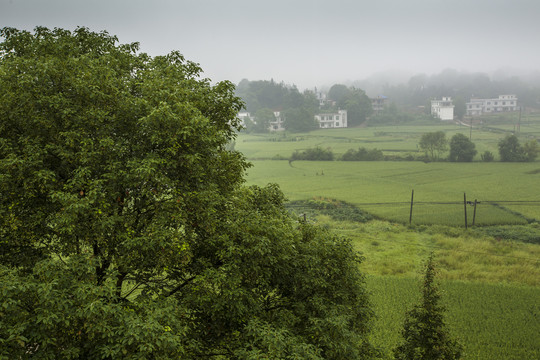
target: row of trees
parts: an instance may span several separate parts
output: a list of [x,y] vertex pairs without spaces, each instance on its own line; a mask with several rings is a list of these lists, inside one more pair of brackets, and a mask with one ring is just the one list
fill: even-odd
[[[441,159],[441,155],[447,151],[449,146],[449,150],[448,160],[456,162],[468,162],[472,161],[477,152],[475,145],[471,140],[461,133],[454,134],[448,143],[444,132],[438,131],[423,134],[420,140],[419,145],[429,159],[433,161],[437,161]],[[498,146],[500,160],[504,162],[515,162],[534,161],[538,155],[540,149],[536,140],[528,140],[525,144],[521,145],[518,138],[514,135],[509,135],[499,141]],[[481,155],[482,161],[492,161],[494,158],[491,152],[487,151]]]

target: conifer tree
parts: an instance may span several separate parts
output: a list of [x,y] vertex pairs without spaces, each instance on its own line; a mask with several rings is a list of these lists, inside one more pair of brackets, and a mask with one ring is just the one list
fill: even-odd
[[405,360],[433,360],[440,359],[448,360],[461,358],[462,348],[458,342],[450,337],[446,328],[443,317],[445,307],[439,304],[441,296],[436,283],[434,281],[436,273],[433,260],[433,255],[431,255],[426,264],[423,286],[422,290],[423,296],[420,304],[417,305],[407,313],[402,332],[404,342],[394,349],[394,354],[396,359]]

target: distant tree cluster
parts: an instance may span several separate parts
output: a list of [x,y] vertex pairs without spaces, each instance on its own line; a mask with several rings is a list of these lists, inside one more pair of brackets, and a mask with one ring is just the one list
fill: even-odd
[[346,161],[380,161],[384,160],[384,156],[382,150],[376,149],[367,149],[361,146],[358,150],[350,149],[345,152],[341,157],[341,160]]
[[289,86],[283,83],[277,83],[272,80],[268,81],[251,81],[244,79],[237,86],[236,93],[245,103],[245,108],[255,115],[255,124],[248,123],[245,130],[253,132],[267,132],[265,117],[259,120],[259,111],[265,109],[271,111],[279,111],[283,113],[285,119],[284,124],[285,129],[292,132],[307,132],[318,128],[318,123],[314,120],[314,115],[321,111],[328,111],[347,110],[347,121],[349,126],[355,126],[363,123],[372,113],[371,101],[363,90],[338,84],[331,87],[327,96],[327,101],[321,108],[315,92],[307,90],[302,93],[294,86]]
[[364,123],[366,120],[373,112],[371,101],[364,91],[353,87],[348,87],[341,84],[335,84],[329,90],[327,96],[331,103],[325,108],[334,110],[343,109],[347,110],[348,122],[349,127],[353,127]]
[[521,146],[518,137],[514,135],[510,135],[499,141],[498,145],[500,160],[504,162],[519,162],[534,161],[538,155],[540,149],[536,140],[530,140]]
[[277,83],[272,80],[251,81],[244,79],[238,85],[236,89],[236,95],[242,98],[245,104],[245,109],[254,114],[255,122],[249,121],[246,125],[246,131],[251,132],[263,133],[269,131],[269,123],[275,120],[274,111],[278,111],[282,112],[284,119],[284,126],[288,131],[295,132],[305,132],[313,130],[319,127],[314,118],[318,108],[318,102],[314,92],[306,90],[301,94],[296,86],[290,86],[283,83]]
[[[420,148],[425,151],[427,157],[432,161],[436,161],[441,160],[441,154],[448,150],[448,143],[450,148],[449,154],[447,160],[455,162],[471,162],[477,153],[474,143],[464,135],[460,133],[453,135],[449,143],[443,131],[424,133],[419,142]],[[509,135],[499,141],[498,146],[500,161],[507,162],[523,162],[534,161],[540,152],[540,148],[536,140],[530,140],[521,145],[516,135]],[[485,151],[481,156],[482,161],[489,162],[494,160],[494,156],[490,151]]]
[[324,149],[320,147],[316,147],[300,151],[296,151],[292,154],[290,159],[291,161],[298,160],[321,161],[330,161],[334,160],[334,155],[331,149]]
[[[380,90],[400,107],[413,109],[422,106],[429,110],[429,99],[450,96],[454,99],[455,108],[454,113],[457,118],[462,118],[466,111],[465,107],[472,94],[479,98],[489,98],[504,94],[516,94],[523,106],[532,107],[538,107],[537,100],[540,96],[540,78],[532,76],[525,78],[514,76],[490,76],[485,73],[466,73],[451,69],[447,69],[439,73],[431,75],[419,74],[412,76],[405,84],[391,85],[382,85]],[[358,86],[368,86],[359,81]]]

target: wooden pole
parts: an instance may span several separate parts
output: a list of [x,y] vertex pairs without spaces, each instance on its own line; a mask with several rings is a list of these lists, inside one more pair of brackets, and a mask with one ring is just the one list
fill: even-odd
[[476,222],[476,205],[478,202],[478,200],[474,199],[474,205],[473,220],[473,227]]
[[414,198],[414,190],[413,188],[411,195],[410,213],[409,221],[409,225],[411,225],[412,221],[413,202]]
[[467,208],[466,193],[464,193],[464,209],[465,225],[465,229],[469,228],[468,227],[467,216]]

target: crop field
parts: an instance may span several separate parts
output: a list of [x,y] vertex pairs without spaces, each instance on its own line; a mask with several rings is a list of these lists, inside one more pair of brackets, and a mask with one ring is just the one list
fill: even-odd
[[540,115],[525,117],[518,128],[516,114],[511,114],[509,118],[501,115],[497,115],[483,118],[481,123],[475,123],[472,130],[466,125],[440,123],[416,125],[385,126],[342,129],[320,129],[307,133],[297,134],[283,133],[261,134],[247,134],[241,133],[236,142],[236,148],[241,151],[250,159],[259,159],[288,158],[296,150],[303,150],[317,146],[330,149],[338,156],[352,148],[364,147],[369,149],[376,148],[383,151],[386,155],[410,153],[419,153],[418,144],[420,138],[424,133],[436,131],[444,131],[448,139],[456,133],[461,133],[469,137],[476,145],[478,153],[474,160],[480,160],[480,154],[487,150],[492,152],[497,159],[497,142],[505,136],[519,130],[518,135],[525,140],[533,138],[540,138]]
[[[443,294],[442,301],[446,307],[445,320],[451,334],[458,339],[464,347],[464,359],[485,360],[502,359],[509,360],[536,359],[540,358],[540,344],[539,340],[540,328],[540,288],[536,287],[512,285],[454,281],[442,281],[440,285]],[[420,296],[420,276],[416,279],[391,276],[368,276],[367,285],[371,292],[371,298],[378,318],[375,322],[371,341],[384,351],[385,358],[392,359],[390,349],[394,348],[401,340],[400,333],[406,311],[411,309],[413,305],[417,303]]]
[[[379,162],[307,161],[297,161],[290,163],[284,159],[280,161],[253,161],[253,167],[249,169],[247,178],[248,184],[264,185],[268,183],[278,183],[289,200],[304,200],[318,197],[335,199],[351,203],[377,217],[407,224],[410,216],[410,202],[413,189],[414,195],[412,223],[417,224],[440,224],[464,226],[464,193],[468,201],[478,201],[475,219],[475,225],[512,224],[523,224],[535,219],[540,221],[540,164],[535,162],[531,163],[451,163],[443,162],[425,163],[416,161],[410,162],[397,162],[383,161]],[[472,224],[474,209],[473,205],[467,205],[468,224]]]
[[495,239],[471,229],[467,230],[453,227],[430,226],[413,228],[385,221],[373,220],[365,223],[341,222],[333,221],[327,216],[318,216],[316,222],[352,240],[355,246],[365,257],[360,267],[367,276],[367,286],[376,316],[373,326],[371,341],[383,351],[385,359],[391,359],[391,350],[401,341],[400,332],[406,311],[418,302],[421,293],[420,286],[422,265],[430,253],[434,254],[443,303],[446,307],[445,319],[451,333],[464,347],[464,359],[537,359],[540,355],[540,343],[537,338],[540,330],[540,246],[537,244]]

